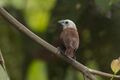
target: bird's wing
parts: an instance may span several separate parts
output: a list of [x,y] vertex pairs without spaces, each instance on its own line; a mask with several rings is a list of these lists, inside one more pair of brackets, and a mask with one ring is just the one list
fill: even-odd
[[79,37],[77,32],[73,30],[65,30],[67,31],[63,31],[61,37],[62,35],[62,41],[63,41],[66,48],[68,47],[73,49],[77,49],[79,45]]

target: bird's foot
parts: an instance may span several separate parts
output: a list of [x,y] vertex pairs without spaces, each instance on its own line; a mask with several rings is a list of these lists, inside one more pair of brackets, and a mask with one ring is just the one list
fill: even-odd
[[59,47],[56,48],[60,51],[61,54],[67,57],[67,56],[63,50]]
[[60,53],[64,56],[68,58],[72,58],[76,60],[76,56],[70,57],[69,55],[68,57],[66,53],[65,55],[65,52],[59,47],[57,47],[58,51],[60,51]]
[[71,57],[76,60],[76,56]]

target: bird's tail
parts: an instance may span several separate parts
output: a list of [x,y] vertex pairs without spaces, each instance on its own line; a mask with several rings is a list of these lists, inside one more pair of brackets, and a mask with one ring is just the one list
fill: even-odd
[[65,54],[67,56],[72,58],[76,56],[75,55],[74,49],[68,48],[70,49],[66,49]]

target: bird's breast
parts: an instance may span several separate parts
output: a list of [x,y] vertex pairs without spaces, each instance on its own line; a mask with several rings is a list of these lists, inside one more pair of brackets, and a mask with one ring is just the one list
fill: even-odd
[[79,36],[77,30],[73,29],[69,28],[71,29],[68,28],[68,29],[63,30],[60,36],[61,39],[63,43],[66,47],[70,47],[75,49],[78,48],[79,44]]

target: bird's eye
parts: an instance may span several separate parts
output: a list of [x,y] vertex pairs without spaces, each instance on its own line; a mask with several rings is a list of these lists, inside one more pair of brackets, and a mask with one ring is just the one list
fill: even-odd
[[68,21],[66,21],[65,24],[68,24]]

